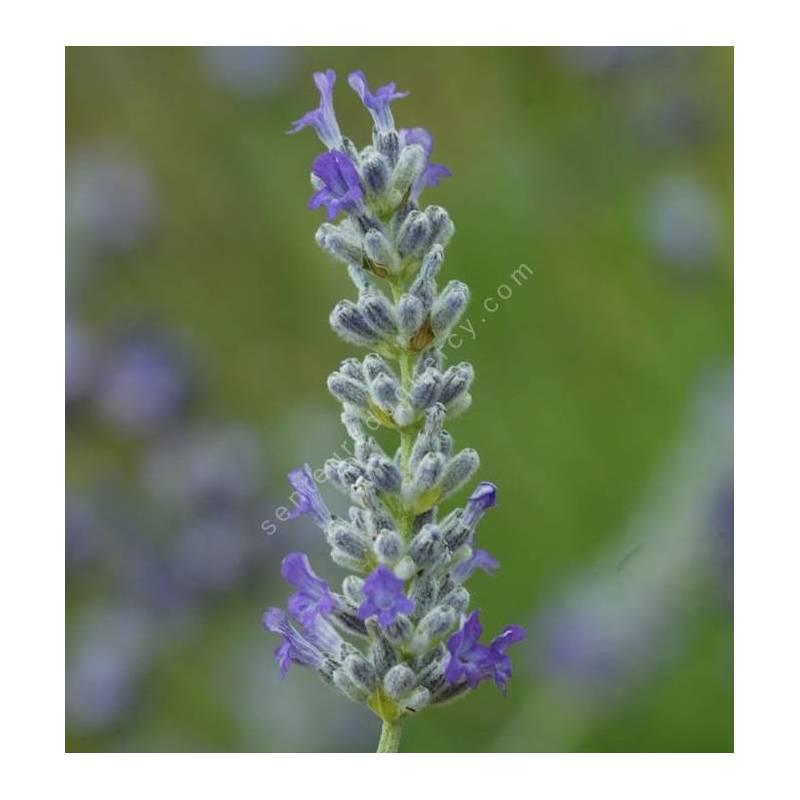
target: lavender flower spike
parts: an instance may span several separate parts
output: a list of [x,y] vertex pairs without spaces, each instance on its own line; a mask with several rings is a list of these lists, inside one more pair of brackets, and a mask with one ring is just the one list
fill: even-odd
[[[494,483],[480,482],[463,507],[440,518],[439,504],[459,490],[480,463],[472,448],[456,449],[445,424],[468,409],[475,369],[467,362],[445,369],[443,350],[450,330],[468,303],[468,287],[456,280],[437,288],[446,245],[456,229],[444,207],[419,203],[423,191],[451,173],[430,160],[434,138],[422,127],[396,130],[390,102],[406,96],[391,83],[371,92],[362,71],[351,73],[348,81],[375,120],[371,143],[361,149],[341,134],[333,112],[333,71],[314,75],[322,96],[320,107],[294,123],[293,131],[312,125],[330,150],[313,160],[311,209],[325,207],[329,220],[345,215],[338,224],[323,223],[315,240],[346,266],[356,293],[336,303],[330,319],[333,330],[347,342],[373,351],[362,360],[349,357],[327,381],[330,392],[343,406],[342,420],[353,445],[325,463],[325,477],[351,504],[347,513],[336,518],[327,510],[308,465],[289,473],[295,505],[291,518],[307,512],[323,530],[334,563],[346,571],[339,595],[314,573],[304,553],[290,553],[282,562],[282,574],[294,588],[286,612],[272,608],[263,617],[266,628],[282,637],[276,655],[283,676],[292,664],[307,665],[350,700],[367,705],[383,722],[378,752],[397,752],[402,722],[423,709],[457,699],[490,679],[505,693],[513,670],[507,650],[526,635],[520,626],[509,626],[489,644],[483,643],[478,610],[469,611],[470,593],[463,585],[478,568],[491,573],[499,564],[485,550],[475,549],[475,528],[497,498]],[[386,451],[376,428],[400,438]]]
[[313,127],[321,141],[331,150],[340,148],[342,144],[342,137],[333,107],[333,90],[336,78],[335,70],[328,70],[324,72],[314,72],[314,81],[320,93],[320,104],[318,108],[307,113],[293,123],[288,133],[293,134],[309,126]]
[[363,70],[359,70],[351,73],[348,78],[348,82],[351,87],[359,96],[362,102],[370,113],[374,121],[376,130],[380,133],[387,133],[394,130],[394,122],[390,107],[391,101],[408,96],[409,92],[399,92],[395,90],[396,84],[392,82],[376,89],[374,94],[370,92]]
[[349,157],[337,151],[320,154],[315,160],[312,167],[312,174],[322,184],[309,201],[309,208],[313,210],[324,205],[327,209],[327,220],[332,220],[342,211],[355,214],[361,213],[364,194],[357,171]]
[[296,619],[306,628],[312,628],[318,616],[330,614],[337,606],[336,602],[330,591],[328,584],[317,576],[311,568],[308,557],[302,553],[291,553],[284,558],[281,565],[281,573],[285,580],[296,587],[298,591],[288,599],[288,610],[292,617]]
[[385,628],[392,624],[397,618],[398,614],[412,614],[415,604],[403,594],[404,582],[393,573],[388,567],[381,565],[372,572],[365,582],[362,591],[366,598],[358,610],[358,615],[362,620],[377,615],[378,621],[381,627]]
[[310,515],[318,525],[324,529],[331,520],[331,515],[320,494],[318,487],[308,464],[304,464],[302,468],[292,470],[288,475],[288,480],[294,491],[299,496],[299,500],[286,519],[294,519],[306,513]]

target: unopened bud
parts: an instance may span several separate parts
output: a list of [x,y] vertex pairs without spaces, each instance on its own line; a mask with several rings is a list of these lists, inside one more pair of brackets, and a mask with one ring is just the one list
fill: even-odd
[[415,673],[406,664],[397,664],[386,672],[383,681],[383,686],[387,695],[393,699],[398,699],[408,694],[413,688],[416,681]]

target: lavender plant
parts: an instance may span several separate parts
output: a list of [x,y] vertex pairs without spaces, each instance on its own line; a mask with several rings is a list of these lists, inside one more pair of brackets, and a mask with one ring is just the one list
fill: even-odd
[[[316,233],[318,246],[346,265],[359,297],[339,301],[329,317],[333,330],[348,343],[373,350],[361,360],[348,357],[328,379],[328,389],[343,405],[342,421],[352,442],[352,457],[331,459],[315,474],[307,464],[289,474],[294,506],[291,518],[307,513],[321,529],[331,547],[331,560],[348,572],[338,593],[315,574],[305,553],[291,553],[282,561],[282,575],[295,589],[285,610],[270,607],[263,616],[264,627],[282,638],[275,654],[283,678],[293,663],[311,667],[349,699],[366,704],[383,722],[378,752],[398,751],[402,720],[426,707],[451,702],[490,679],[505,693],[512,670],[508,648],[526,636],[522,626],[510,625],[488,644],[483,643],[478,609],[469,613],[470,595],[464,584],[477,568],[491,573],[499,564],[475,543],[476,527],[487,510],[496,504],[496,486],[479,482],[464,506],[439,519],[438,506],[456,494],[477,473],[479,454],[470,447],[456,452],[444,424],[469,408],[474,370],[467,362],[445,368],[442,347],[469,302],[469,287],[454,279],[438,291],[437,280],[454,226],[446,211],[438,206],[419,207],[420,194],[451,174],[444,166],[431,162],[432,137],[424,128],[396,129],[390,103],[406,96],[390,83],[371,93],[363,72],[353,72],[347,80],[375,121],[372,143],[359,151],[341,132],[333,108],[334,71],[313,75],[321,97],[319,106],[294,122],[291,133],[311,126],[328,150],[312,162],[310,209],[325,208],[328,220]],[[317,486],[327,480],[352,501],[347,520],[330,513]],[[382,428],[399,433],[399,448],[389,455],[371,434]]]

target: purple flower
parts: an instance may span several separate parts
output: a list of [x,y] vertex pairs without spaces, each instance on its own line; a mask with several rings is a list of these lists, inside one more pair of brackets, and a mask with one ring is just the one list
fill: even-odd
[[320,93],[320,104],[318,108],[307,113],[293,123],[289,133],[295,133],[308,126],[313,127],[321,141],[331,150],[340,147],[342,140],[342,136],[335,115],[333,104],[333,90],[336,78],[336,74],[332,69],[325,72],[314,72],[314,81]]
[[308,557],[302,553],[291,553],[282,560],[281,573],[284,579],[297,588],[297,592],[290,596],[288,603],[288,612],[306,628],[313,628],[318,616],[329,614],[336,606],[336,602],[330,591],[328,584],[317,576],[311,568]]
[[366,598],[359,608],[357,613],[360,619],[366,619],[371,616],[377,615],[379,624],[384,628],[393,623],[399,614],[410,614],[414,609],[414,602],[403,595],[404,583],[388,567],[381,565],[374,570],[366,580],[363,587],[363,592]]
[[398,133],[400,145],[402,147],[414,144],[421,145],[427,157],[430,157],[433,146],[433,139],[430,133],[424,128],[420,127],[405,129],[407,128],[400,129]]
[[313,210],[326,205],[328,219],[332,220],[342,211],[349,213],[360,213],[362,209],[363,191],[356,168],[348,157],[339,151],[333,151],[319,155],[313,162],[312,173],[323,185],[312,196],[307,207]]
[[455,567],[452,572],[453,578],[459,583],[464,583],[476,569],[480,569],[491,575],[499,566],[499,562],[490,555],[487,551],[480,549],[475,549],[469,559]]
[[438,185],[443,178],[452,176],[450,170],[441,164],[430,163],[429,159],[433,148],[433,139],[430,133],[424,128],[419,127],[399,130],[400,147],[416,144],[421,146],[425,152],[428,162],[413,186],[411,194],[412,199],[417,199],[424,189]]
[[488,509],[496,505],[496,500],[497,488],[492,482],[480,482],[469,498],[467,504],[463,517],[463,521],[465,525],[474,530],[481,518]]
[[478,641],[482,633],[482,627],[479,620],[479,611],[475,610],[467,618],[460,629],[448,639],[447,648],[450,653],[450,659],[445,670],[445,679],[451,683],[457,683],[465,679],[472,689],[476,688],[485,675],[488,664],[489,648]]
[[[296,502],[295,507],[289,514],[287,519],[294,519],[307,512],[320,527],[325,527],[331,519],[331,515],[321,496],[308,463],[301,468],[292,470],[288,475],[289,482],[299,497],[299,502]],[[291,498],[294,503],[294,493]]]
[[376,128],[379,133],[387,133],[394,130],[394,123],[390,107],[391,101],[406,97],[409,92],[396,92],[396,83],[392,82],[376,89],[374,94],[370,92],[364,73],[359,70],[349,74],[348,82],[351,87],[359,96],[362,102],[371,114]]
[[290,623],[284,610],[272,607],[263,614],[262,623],[265,629],[282,637],[282,641],[273,653],[280,668],[282,680],[293,663],[318,669],[325,663],[326,656],[337,652],[342,644],[342,640],[331,626],[319,617],[316,618],[312,627],[305,629],[302,634]]
[[508,681],[512,674],[512,666],[510,658],[507,654],[507,650],[512,644],[522,641],[526,635],[525,629],[519,625],[510,625],[505,628],[502,633],[489,644],[489,657],[491,676],[495,683],[505,694],[507,690]]
[[501,634],[494,639],[488,647],[478,641],[482,633],[482,627],[479,620],[479,611],[475,610],[465,620],[460,630],[451,636],[447,643],[450,659],[445,670],[445,679],[451,683],[458,683],[465,680],[472,689],[476,688],[481,681],[491,678],[504,693],[512,673],[512,666],[507,651],[511,645],[524,639],[526,634],[524,628],[518,625],[507,626]]

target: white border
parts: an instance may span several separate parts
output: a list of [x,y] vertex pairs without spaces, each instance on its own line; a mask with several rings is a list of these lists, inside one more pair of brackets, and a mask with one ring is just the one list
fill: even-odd
[[[798,781],[791,770],[797,719],[797,547],[798,340],[798,125],[795,45],[787,4],[762,2],[743,20],[732,3],[564,3],[526,7],[498,2],[458,15],[441,3],[374,5],[360,10],[333,3],[303,3],[291,12],[279,5],[144,2],[126,6],[90,3],[45,4],[7,14],[4,26],[9,42],[1,52],[4,87],[5,311],[3,316],[4,412],[11,445],[5,448],[6,481],[4,613],[4,749],[10,768],[3,783],[20,787],[11,794],[88,798],[179,794],[196,796],[290,794],[330,796],[367,792],[393,797],[418,792],[491,796],[520,790],[547,797],[713,797],[738,789],[745,795],[782,796]],[[63,262],[63,43],[234,44],[416,43],[549,44],[729,44],[740,36],[748,41],[736,50],[738,235],[737,440],[737,755],[657,756],[592,755],[445,756],[402,755],[389,766],[368,756],[313,756],[290,756],[266,755],[63,755],[63,485],[62,454],[63,275],[56,265]]]

